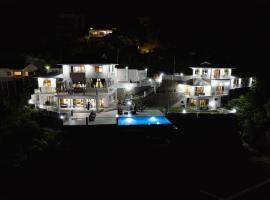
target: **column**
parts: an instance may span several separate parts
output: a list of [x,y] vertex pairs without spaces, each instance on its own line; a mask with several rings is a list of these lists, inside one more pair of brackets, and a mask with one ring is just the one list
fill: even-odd
[[99,112],[99,98],[100,97],[96,96],[96,112]]

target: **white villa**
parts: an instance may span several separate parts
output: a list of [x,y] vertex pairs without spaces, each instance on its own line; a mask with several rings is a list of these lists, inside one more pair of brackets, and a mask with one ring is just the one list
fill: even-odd
[[117,88],[124,88],[130,90],[134,87],[138,87],[147,81],[147,70],[128,69],[127,67],[124,69],[117,69],[115,64],[61,64],[63,69],[63,73],[49,73],[42,77],[38,77],[38,89],[35,89],[34,93],[28,103],[34,104],[37,107],[41,108],[46,107],[54,108],[54,110],[58,110],[62,109],[67,110],[77,109],[86,110],[93,109],[98,111],[102,108],[106,108],[117,102]]
[[163,75],[161,80],[174,80],[178,82],[177,92],[184,94],[180,100],[180,104],[185,107],[190,106],[194,107],[197,109],[207,109],[214,110],[222,106],[221,103],[221,98],[229,95],[229,90],[244,87],[250,87],[252,84],[252,78],[249,78],[249,82],[246,86],[242,82],[242,78],[239,78],[232,75],[232,70],[235,68],[228,68],[222,67],[220,68],[216,67],[212,67],[210,63],[204,62],[198,67],[191,67],[192,71],[193,72],[191,76],[182,75]]

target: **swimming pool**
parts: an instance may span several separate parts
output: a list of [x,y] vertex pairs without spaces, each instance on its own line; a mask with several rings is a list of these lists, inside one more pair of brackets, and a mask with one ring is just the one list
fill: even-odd
[[127,117],[118,117],[117,122],[118,125],[120,126],[137,125],[160,125],[173,124],[164,116],[129,116]]

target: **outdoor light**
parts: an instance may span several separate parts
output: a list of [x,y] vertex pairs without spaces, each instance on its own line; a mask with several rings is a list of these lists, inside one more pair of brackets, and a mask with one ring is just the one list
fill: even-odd
[[210,107],[214,107],[215,106],[215,102],[214,101],[210,101],[209,104]]
[[128,69],[128,66],[126,66],[125,69]]
[[231,111],[231,113],[236,113],[237,111],[234,107]]
[[146,71],[149,69],[145,68],[145,72]]
[[152,79],[150,77],[149,82],[152,82]]
[[32,99],[28,100],[28,104],[33,104],[32,100],[30,100]]
[[131,86],[133,85],[127,85],[126,88],[127,91],[131,91],[133,87]]
[[180,76],[183,76],[183,73],[180,73]]
[[63,114],[62,116],[61,114],[60,119],[62,119],[63,121],[64,117]]
[[131,101],[129,101],[126,103],[130,106],[132,104]]
[[50,70],[50,66],[48,65],[45,66],[45,67],[48,72]]
[[158,121],[157,120],[157,118],[153,116],[149,118],[149,121],[154,122]]
[[183,109],[182,113],[185,114],[186,113],[186,109]]
[[133,119],[130,117],[129,116],[126,120],[127,123],[129,124],[133,122]]

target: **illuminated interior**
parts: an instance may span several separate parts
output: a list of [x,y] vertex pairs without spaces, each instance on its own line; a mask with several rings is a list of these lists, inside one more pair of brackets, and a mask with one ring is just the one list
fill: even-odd
[[103,72],[103,68],[100,66],[95,66],[95,72],[98,73],[99,73]]
[[15,71],[14,74],[14,76],[21,76],[22,74],[23,73],[19,71]]
[[214,78],[220,78],[220,70],[216,69],[214,71]]
[[72,72],[77,73],[84,73],[85,71],[85,66],[73,66],[72,68]]
[[51,87],[51,80],[44,80],[43,82],[43,86],[46,87]]

